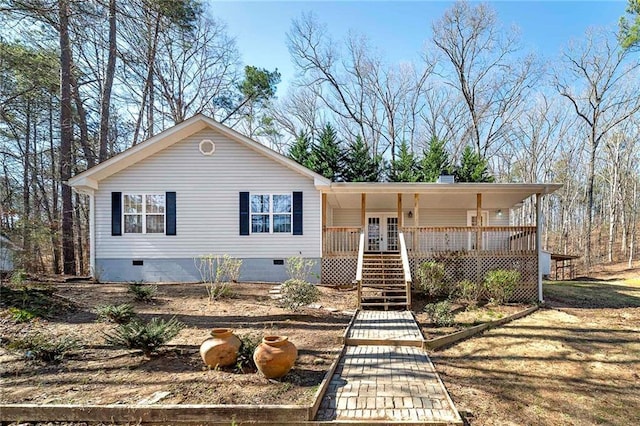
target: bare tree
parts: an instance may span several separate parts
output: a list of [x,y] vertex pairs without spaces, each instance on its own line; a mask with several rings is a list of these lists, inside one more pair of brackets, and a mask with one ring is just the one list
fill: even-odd
[[451,75],[444,69],[440,70],[446,82],[460,92],[467,109],[466,140],[475,147],[478,154],[486,157],[491,150],[500,150],[495,145],[504,141],[511,122],[517,119],[522,110],[522,105],[533,84],[540,75],[533,57],[520,55],[516,31],[504,31],[499,25],[495,12],[486,4],[471,5],[465,2],[457,2],[446,12],[442,18],[433,24],[433,42],[444,55],[453,74]]
[[585,218],[586,228],[585,258],[587,266],[591,265],[594,195],[594,184],[596,156],[603,140],[622,123],[632,117],[640,110],[640,92],[638,71],[640,67],[640,62],[633,60],[627,61],[628,50],[619,50],[614,35],[605,30],[590,31],[582,43],[572,45],[563,52],[561,61],[555,72],[555,85],[559,93],[567,100],[583,126],[587,149],[589,153],[586,192],[587,209]]

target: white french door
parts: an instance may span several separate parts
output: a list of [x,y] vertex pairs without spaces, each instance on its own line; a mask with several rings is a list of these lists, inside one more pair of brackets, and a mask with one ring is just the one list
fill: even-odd
[[[471,226],[475,227],[478,223],[477,218],[477,211],[467,211],[467,226]],[[468,250],[475,250],[476,242],[476,237],[475,233],[470,233],[468,239]],[[481,211],[481,219],[480,226],[488,226],[488,211]],[[484,234],[481,238],[480,247],[481,251],[485,249]]]
[[366,251],[399,251],[398,234],[399,230],[398,223],[398,218],[396,214],[371,213],[366,215],[366,240],[367,244]]

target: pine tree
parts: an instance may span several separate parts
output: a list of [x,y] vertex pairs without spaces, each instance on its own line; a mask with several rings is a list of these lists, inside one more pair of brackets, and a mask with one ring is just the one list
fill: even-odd
[[336,132],[331,124],[327,123],[319,135],[312,149],[312,153],[314,161],[314,171],[333,181],[337,181],[341,180],[341,171],[343,163],[344,154],[338,141]]
[[446,141],[440,140],[435,136],[432,136],[429,142],[428,148],[424,153],[422,158],[420,161],[420,180],[423,182],[436,182],[439,176],[445,174],[452,174],[453,169],[449,155],[445,148]]
[[488,170],[488,161],[479,154],[473,150],[471,146],[467,145],[463,151],[462,158],[460,164],[456,169],[455,175],[458,182],[494,182],[495,180]]
[[389,179],[392,182],[417,182],[420,178],[417,161],[414,155],[410,150],[405,140],[400,144],[397,158],[392,160],[390,164]]
[[305,132],[301,131],[298,135],[288,151],[288,157],[300,164],[312,170],[315,170],[315,162],[314,155],[312,151],[312,142],[310,137]]
[[376,182],[380,179],[381,165],[381,160],[380,156],[376,155],[372,157],[362,138],[358,135],[354,142],[349,145],[348,151],[345,155],[345,164],[343,176],[344,181],[351,182]]

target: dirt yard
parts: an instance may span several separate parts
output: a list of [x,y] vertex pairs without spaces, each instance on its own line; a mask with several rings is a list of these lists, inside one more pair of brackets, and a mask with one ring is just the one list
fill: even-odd
[[[37,319],[18,324],[10,317],[6,304],[0,319],[1,339],[3,343],[36,330],[52,335],[63,335],[80,340],[82,347],[58,364],[47,364],[25,360],[23,356],[0,348],[0,373],[2,380],[0,402],[5,403],[59,403],[92,404],[136,403],[160,391],[171,393],[159,402],[165,404],[308,404],[327,371],[341,349],[341,337],[351,316],[341,311],[356,309],[356,293],[323,288],[319,309],[306,308],[298,313],[291,313],[276,306],[276,302],[268,296],[273,284],[233,284],[233,299],[208,302],[203,284],[159,284],[157,298],[151,303],[134,302],[135,311],[143,319],[154,317],[170,318],[175,317],[187,326],[156,356],[147,359],[138,351],[119,349],[105,344],[103,332],[115,328],[113,324],[96,322],[95,306],[109,304],[134,303],[124,284],[79,283],[49,284],[62,299],[56,298],[54,303],[59,303],[62,313],[54,313],[48,320]],[[292,371],[279,382],[267,380],[258,374],[240,374],[230,370],[218,371],[205,369],[198,352],[199,346],[214,327],[231,327],[239,335],[255,334],[261,336],[269,334],[286,335],[298,348],[299,356]],[[337,308],[333,314],[323,307]],[[65,313],[65,307],[74,307]]]
[[545,284],[544,291],[548,307],[521,319],[441,351],[430,354],[433,361],[456,405],[470,425],[640,425],[640,268],[633,272],[625,271],[622,280],[610,275],[606,280],[551,282]]

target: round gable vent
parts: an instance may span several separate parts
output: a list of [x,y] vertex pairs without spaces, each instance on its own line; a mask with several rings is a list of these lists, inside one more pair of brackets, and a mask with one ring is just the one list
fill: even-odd
[[199,144],[199,151],[200,151],[202,155],[208,156],[212,155],[215,151],[215,146],[214,142],[208,139],[203,139]]

